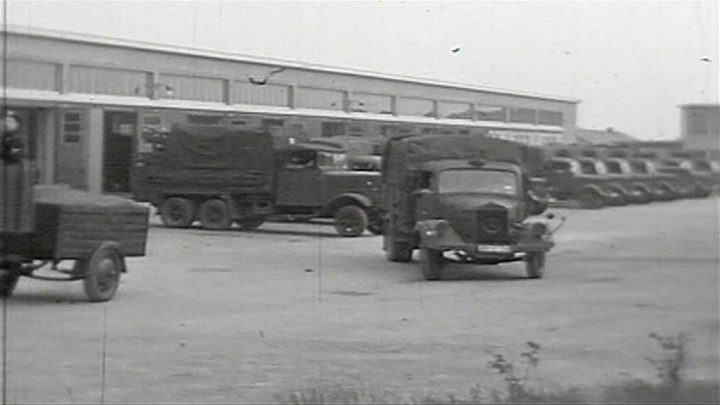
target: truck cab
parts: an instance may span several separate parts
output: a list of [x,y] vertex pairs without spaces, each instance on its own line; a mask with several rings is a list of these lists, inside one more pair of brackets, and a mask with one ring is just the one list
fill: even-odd
[[624,195],[617,189],[609,186],[607,178],[602,175],[604,168],[598,166],[595,162],[566,157],[554,157],[547,160],[544,167],[544,172],[550,194],[554,197],[561,200],[577,200],[581,208],[596,209],[609,205],[622,205],[625,201]]
[[379,234],[382,229],[382,213],[379,206],[380,194],[380,173],[375,171],[354,171],[349,169],[348,157],[345,148],[326,143],[309,142],[284,146],[276,149],[275,156],[276,167],[275,198],[274,203],[277,211],[289,215],[307,215],[334,218],[338,233],[347,236],[355,236],[367,229],[372,233]]
[[[548,205],[530,190],[530,180],[521,164],[494,156],[493,144],[499,141],[467,136],[443,136],[422,135],[389,140],[383,160],[383,204],[388,213],[385,223],[384,248],[388,261],[410,262],[414,249],[419,249],[423,275],[426,280],[437,280],[441,277],[444,264],[448,262],[486,264],[495,264],[514,261],[525,261],[529,278],[542,278],[545,262],[545,254],[555,244],[545,218],[531,218],[543,213]],[[426,157],[411,156],[416,146],[426,148]],[[400,163],[405,157],[409,157],[407,164]],[[442,145],[437,150],[432,145]]]

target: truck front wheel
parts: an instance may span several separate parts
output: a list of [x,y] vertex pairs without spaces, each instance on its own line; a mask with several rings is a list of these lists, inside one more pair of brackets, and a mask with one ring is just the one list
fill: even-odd
[[441,277],[443,268],[446,263],[441,251],[426,248],[422,248],[420,254],[420,262],[424,279],[430,281],[439,280]]
[[360,207],[353,205],[348,205],[337,210],[334,216],[335,226],[336,230],[341,236],[352,237],[360,236],[368,226],[368,217],[365,211]]
[[202,204],[199,211],[199,218],[203,228],[216,230],[229,228],[232,224],[232,220],[230,216],[229,208],[223,200],[219,199],[211,199]]
[[244,231],[251,231],[256,229],[260,226],[265,222],[265,217],[246,217],[236,221],[241,229]]
[[526,272],[529,278],[534,279],[538,279],[543,277],[545,265],[545,260],[546,252],[534,252],[532,253],[528,253],[525,259],[526,267]]
[[177,197],[172,197],[167,199],[162,203],[161,210],[161,219],[164,225],[168,227],[179,228],[185,228],[190,226],[194,219],[195,213],[195,207],[193,202],[187,198]]
[[587,190],[583,192],[579,195],[577,199],[581,208],[588,209],[597,209],[602,208],[605,204],[603,197],[596,192]]

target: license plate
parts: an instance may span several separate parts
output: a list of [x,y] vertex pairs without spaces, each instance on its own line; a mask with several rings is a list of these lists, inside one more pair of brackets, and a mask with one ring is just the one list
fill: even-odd
[[478,252],[485,253],[511,253],[511,250],[512,252],[511,246],[503,245],[478,245],[477,250]]

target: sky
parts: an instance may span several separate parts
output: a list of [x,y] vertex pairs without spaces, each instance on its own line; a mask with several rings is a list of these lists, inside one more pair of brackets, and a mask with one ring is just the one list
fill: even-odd
[[3,14],[7,24],[265,57],[503,89],[578,98],[578,126],[593,129],[613,128],[644,140],[678,139],[680,130],[679,105],[693,103],[718,103],[719,2],[619,1],[587,2],[565,1],[498,2],[492,1],[437,2],[433,1],[224,1],[48,1],[4,0]]

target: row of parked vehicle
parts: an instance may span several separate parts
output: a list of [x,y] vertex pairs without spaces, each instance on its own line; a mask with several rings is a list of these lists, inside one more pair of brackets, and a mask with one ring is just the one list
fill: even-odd
[[709,159],[699,152],[668,152],[664,154],[652,151],[632,150],[617,148],[588,148],[563,146],[538,149],[530,152],[530,159],[535,159],[535,164],[527,165],[534,168],[532,175],[544,179],[544,192],[551,199],[577,202],[579,207],[589,209],[597,209],[602,207],[632,204],[643,204],[655,201],[666,201],[685,198],[703,198],[713,194],[717,194],[720,187],[720,168],[717,162]]

